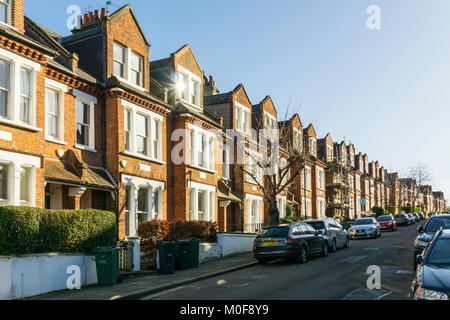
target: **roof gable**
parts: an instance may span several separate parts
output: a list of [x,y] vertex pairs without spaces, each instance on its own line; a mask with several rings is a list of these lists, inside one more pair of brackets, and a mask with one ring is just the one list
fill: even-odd
[[[177,60],[179,59],[183,61],[183,67],[203,78],[203,72],[189,44],[186,44],[175,52],[171,54],[171,58],[172,57]],[[173,60],[173,63],[175,63],[175,60]],[[177,70],[177,66],[173,66],[176,68]]]
[[252,104],[244,87],[243,84],[240,84],[231,92],[236,95],[236,101],[241,104],[248,106],[251,110]]
[[119,9],[109,16],[109,18],[111,22],[115,22],[127,14],[130,14],[131,17],[134,21],[139,31],[139,32],[147,46],[151,46],[147,39],[137,20],[137,19],[132,10],[130,5],[128,4]]
[[260,103],[260,107],[261,106],[263,110],[273,115],[273,116],[277,117],[277,112],[272,99],[268,94]]

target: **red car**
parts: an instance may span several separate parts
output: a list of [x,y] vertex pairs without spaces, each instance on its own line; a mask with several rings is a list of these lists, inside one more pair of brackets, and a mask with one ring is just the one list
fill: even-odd
[[397,225],[395,220],[393,216],[391,215],[385,215],[387,216],[382,216],[377,219],[378,223],[380,224],[382,232],[383,231],[397,231]]

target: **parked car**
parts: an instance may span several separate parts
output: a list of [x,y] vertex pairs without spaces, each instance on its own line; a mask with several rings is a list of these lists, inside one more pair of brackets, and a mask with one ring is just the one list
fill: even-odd
[[371,238],[375,239],[381,236],[381,228],[379,224],[376,219],[372,218],[363,218],[355,220],[355,221],[353,226],[349,229],[349,235],[351,239],[360,238]]
[[421,221],[425,220],[425,215],[422,213],[420,213],[418,214]]
[[400,214],[395,215],[395,219],[398,226],[401,225],[408,226],[410,224],[410,220],[408,215],[404,213]]
[[415,300],[450,300],[450,230],[445,230],[441,229],[436,232],[425,252],[417,257],[417,262],[419,265],[415,279],[412,284],[412,290]]
[[412,213],[408,213],[407,215],[408,215],[410,222],[410,224],[415,224],[415,219]]
[[423,251],[428,245],[431,239],[435,233],[441,228],[445,229],[450,229],[450,214],[446,214],[444,215],[435,215],[429,218],[425,225],[425,226],[420,225],[417,229],[419,234],[416,239],[414,243],[415,250],[414,253],[414,269],[417,265],[417,256],[423,253]]
[[350,243],[349,238],[348,232],[343,228],[341,224],[332,218],[325,218],[327,219],[304,221],[311,226],[321,234],[323,235],[326,240],[328,244],[329,251],[336,252],[337,248],[340,247],[344,248],[348,248]]
[[420,217],[418,213],[414,213],[412,214],[415,222],[419,222],[420,224],[421,220]]
[[388,215],[377,218],[377,220],[380,225],[382,231],[393,231],[391,232],[397,231],[397,225],[396,221],[392,215]]
[[325,237],[308,224],[303,223],[288,225],[281,225],[265,228],[259,233],[254,241],[253,250],[255,259],[261,263],[267,263],[268,261],[280,259],[290,259],[305,263],[310,255],[315,254],[320,254],[323,256],[328,256],[328,246]]

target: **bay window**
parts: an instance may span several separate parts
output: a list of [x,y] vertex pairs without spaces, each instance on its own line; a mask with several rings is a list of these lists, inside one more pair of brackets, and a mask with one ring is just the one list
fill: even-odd
[[202,168],[207,170],[214,171],[215,169],[215,153],[216,139],[213,133],[207,131],[193,125],[189,125],[189,152],[190,156],[189,163],[190,165]]
[[246,221],[244,231],[252,233],[258,232],[261,228],[263,223],[263,198],[253,195],[247,194],[245,199],[246,203],[246,215],[245,213]]
[[317,168],[317,184],[319,189],[324,190],[325,190],[325,173],[324,169],[320,168]]
[[146,160],[151,160],[162,161],[162,124],[163,118],[162,116],[133,104],[122,99],[122,105],[124,108],[124,153],[129,154],[133,156],[140,157]]
[[149,131],[148,129],[149,125],[148,121],[148,117],[145,116],[140,114],[136,114],[136,152],[143,155],[147,156],[148,154],[148,141]]
[[[4,49],[0,49],[0,121],[7,124],[13,124],[19,127],[24,127],[36,131],[40,131],[36,126],[36,96],[35,92],[36,88],[36,71],[40,71],[40,66],[39,64]],[[0,4],[3,2],[0,0]]]
[[146,221],[150,221],[154,219],[163,220],[163,205],[162,198],[165,187],[163,182],[132,176],[124,175],[122,177],[122,182],[125,186],[125,220],[126,236],[137,236],[138,224]]
[[213,186],[206,185],[189,181],[188,185],[189,191],[190,215],[190,221],[209,221],[214,222],[215,220],[216,190],[217,189]]
[[36,190],[36,168],[41,166],[41,158],[37,157],[14,153],[0,150],[0,206],[27,206],[31,207],[35,206]]

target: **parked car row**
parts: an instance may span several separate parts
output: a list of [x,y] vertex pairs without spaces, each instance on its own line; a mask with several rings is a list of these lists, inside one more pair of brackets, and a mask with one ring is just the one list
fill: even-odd
[[329,252],[336,252],[339,247],[348,248],[350,244],[348,232],[335,219],[331,218],[320,220],[313,220],[287,225],[281,225],[264,228],[257,236],[254,242],[253,249],[255,259],[260,263],[264,264],[272,260],[287,259],[298,261],[303,264],[307,261],[309,256],[317,254],[324,257],[328,256]]
[[419,234],[415,241],[414,262],[414,268],[417,272],[411,288],[415,300],[450,300],[450,214],[444,215],[432,215],[424,226],[419,226],[417,230]]

